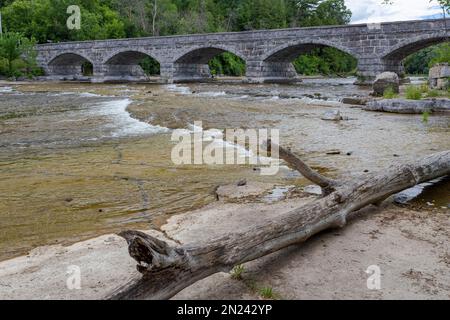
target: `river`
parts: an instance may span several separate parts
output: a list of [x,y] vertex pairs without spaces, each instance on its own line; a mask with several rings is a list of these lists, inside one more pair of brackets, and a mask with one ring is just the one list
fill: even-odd
[[[432,115],[427,123],[418,115],[400,115],[366,112],[357,107],[341,104],[342,97],[368,96],[369,90],[352,85],[354,79],[310,79],[296,85],[251,85],[224,83],[165,85],[147,84],[1,83],[0,91],[0,261],[19,255],[41,245],[64,244],[128,228],[158,228],[171,215],[196,209],[216,201],[214,190],[219,185],[235,183],[243,179],[273,183],[282,189],[286,186],[304,186],[309,183],[295,172],[284,166],[275,176],[262,176],[257,167],[250,165],[207,166],[203,165],[175,166],[171,160],[172,143],[171,134],[173,129],[190,129],[195,121],[202,121],[204,129],[251,128],[275,128],[280,130],[280,143],[301,155],[315,168],[333,177],[354,176],[379,169],[398,161],[410,160],[435,152],[450,149],[450,115]],[[427,194],[426,203],[446,211],[450,202],[449,184],[447,179],[439,186],[439,192]],[[321,120],[323,113],[338,108],[346,120],[338,122]]]

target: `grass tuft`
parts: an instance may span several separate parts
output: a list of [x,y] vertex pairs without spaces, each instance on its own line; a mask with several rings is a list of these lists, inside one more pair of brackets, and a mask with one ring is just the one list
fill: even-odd
[[268,287],[264,287],[259,290],[259,295],[264,299],[273,300],[275,299],[275,295],[273,289],[274,288]]
[[426,94],[428,93],[430,89],[428,85],[429,84],[423,83],[419,88],[422,94]]
[[436,98],[441,96],[441,93],[437,90],[431,90],[427,93],[427,97],[432,98]]
[[420,87],[414,86],[408,86],[406,89],[406,98],[410,100],[421,100],[422,98],[422,93],[420,89]]
[[392,86],[386,88],[383,94],[383,98],[386,99],[393,99],[397,97],[398,96],[395,92]]
[[431,113],[428,111],[424,111],[422,115],[422,120],[424,123],[428,123],[429,122],[429,118]]
[[245,270],[245,267],[242,265],[238,265],[233,268],[231,272],[231,277],[236,280],[242,280],[243,278],[242,276]]

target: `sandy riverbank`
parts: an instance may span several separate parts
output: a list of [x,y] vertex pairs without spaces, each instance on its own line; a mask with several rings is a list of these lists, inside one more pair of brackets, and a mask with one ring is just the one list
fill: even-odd
[[[272,287],[277,297],[285,299],[450,299],[450,216],[448,209],[420,211],[410,208],[399,207],[388,202],[383,208],[367,210],[343,229],[330,231],[317,236],[305,244],[292,247],[245,265],[245,270],[242,281],[234,280],[227,274],[217,274],[194,285],[178,294],[174,299],[258,299],[258,288]],[[136,274],[134,261],[128,256],[126,242],[115,235],[107,235],[67,247],[59,246],[44,247],[33,250],[29,255],[6,261],[0,262],[0,299],[100,299]],[[270,219],[315,198],[297,193],[291,194],[287,200],[268,204],[254,197],[255,190],[265,195],[272,185],[247,186],[240,192],[202,209],[171,218],[162,229],[169,237],[183,243],[204,242],[226,232],[242,230],[261,219]],[[378,265],[382,272],[382,289],[378,291],[368,291],[366,284],[368,276],[365,272],[370,265]],[[81,290],[68,290],[66,285],[68,266],[80,266],[81,274]],[[252,194],[250,198],[238,198],[243,195]],[[165,236],[153,230],[154,235]]]

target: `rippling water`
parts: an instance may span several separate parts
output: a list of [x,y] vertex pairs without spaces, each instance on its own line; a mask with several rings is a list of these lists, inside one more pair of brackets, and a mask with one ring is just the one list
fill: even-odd
[[[334,176],[358,175],[367,170],[372,171],[397,161],[402,161],[450,148],[448,115],[431,115],[429,123],[423,123],[420,116],[369,113],[340,103],[343,97],[368,95],[367,89],[352,86],[353,79],[316,80],[294,85],[195,84],[185,85],[111,85],[37,83],[28,84],[0,85],[0,260],[25,252],[36,246],[57,243],[66,243],[126,228],[146,228],[158,226],[170,215],[197,208],[215,201],[214,190],[218,185],[234,183],[242,179],[270,182],[280,186],[267,196],[268,201],[283,196],[287,187],[308,183],[294,172],[285,168],[274,177],[264,177],[252,166],[175,166],[171,161],[171,130],[181,128],[191,131],[194,121],[202,121],[205,129],[250,128],[275,128],[281,131],[281,144],[292,148],[314,166]],[[331,109],[339,109],[348,120],[337,123],[321,120],[321,115]]]

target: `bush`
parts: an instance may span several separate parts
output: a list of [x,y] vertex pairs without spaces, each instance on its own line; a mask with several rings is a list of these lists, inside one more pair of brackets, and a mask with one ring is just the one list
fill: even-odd
[[427,97],[430,98],[436,98],[442,95],[440,93],[438,90],[433,90],[435,89],[431,90],[427,93]]
[[0,39],[0,75],[4,75],[8,77],[17,78],[25,75],[32,77],[33,75],[42,74],[43,72],[38,66],[36,59],[37,55],[35,48],[36,43],[34,39],[28,39],[22,36],[21,34],[12,32],[5,32]]
[[422,96],[422,93],[419,87],[415,86],[408,86],[406,89],[406,98],[410,100],[421,100]]
[[431,113],[428,111],[424,111],[422,115],[422,120],[424,123],[428,123],[429,122],[429,118]]
[[398,96],[395,92],[393,88],[393,87],[389,86],[391,87],[386,88],[383,94],[383,97],[386,99],[393,99],[397,97]]
[[246,72],[246,64],[244,60],[233,54],[228,52],[225,52],[212,59],[209,63],[210,70],[212,75],[217,75],[217,76],[221,75],[230,76],[244,76]]
[[150,57],[146,57],[139,64],[144,71],[144,73],[148,76],[155,76],[160,74],[160,64],[154,59]]
[[428,84],[425,83],[421,85],[420,88],[421,93],[425,93],[424,94],[429,92],[430,88],[429,88]]

